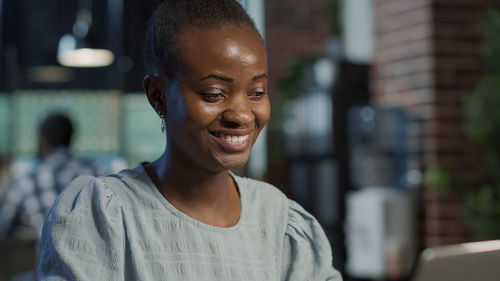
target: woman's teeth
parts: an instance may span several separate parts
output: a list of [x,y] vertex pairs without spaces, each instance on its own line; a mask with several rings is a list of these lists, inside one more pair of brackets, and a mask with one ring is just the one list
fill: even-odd
[[241,136],[228,135],[222,134],[214,134],[216,137],[223,138],[227,141],[233,143],[240,143],[245,141],[249,138],[249,134]]

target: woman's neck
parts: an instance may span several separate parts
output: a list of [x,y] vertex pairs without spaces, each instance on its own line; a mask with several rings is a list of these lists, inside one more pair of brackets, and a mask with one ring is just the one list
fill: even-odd
[[199,169],[189,163],[184,163],[181,161],[169,159],[165,152],[159,159],[145,166],[147,173],[160,192],[165,198],[171,204],[180,211],[195,219],[214,226],[228,227],[234,225],[238,222],[241,211],[241,205],[237,188],[232,178],[227,170],[216,173]]

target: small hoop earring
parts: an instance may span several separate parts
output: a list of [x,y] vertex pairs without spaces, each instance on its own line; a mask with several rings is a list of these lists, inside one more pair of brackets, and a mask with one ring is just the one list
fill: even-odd
[[161,120],[161,132],[164,133],[165,131],[165,115],[161,114],[159,116]]

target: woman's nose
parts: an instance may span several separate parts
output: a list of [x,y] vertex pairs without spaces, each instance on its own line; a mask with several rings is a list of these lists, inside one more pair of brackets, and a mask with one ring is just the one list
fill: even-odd
[[247,95],[238,95],[230,98],[227,104],[228,105],[226,109],[222,115],[222,121],[232,127],[244,127],[250,125],[254,118],[250,102],[246,96]]

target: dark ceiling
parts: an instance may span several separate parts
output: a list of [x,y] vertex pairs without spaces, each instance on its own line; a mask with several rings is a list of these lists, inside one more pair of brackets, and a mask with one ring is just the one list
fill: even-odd
[[0,43],[0,91],[9,91],[19,89],[114,89],[126,91],[141,91],[144,68],[141,55],[142,51],[142,44],[147,21],[160,0],[92,0],[92,25],[87,39],[97,46],[110,49],[115,53],[115,62],[109,67],[84,69],[61,67],[57,62],[56,56],[59,39],[65,34],[71,33],[77,10],[78,1],[58,0],[0,0],[1,14]]

